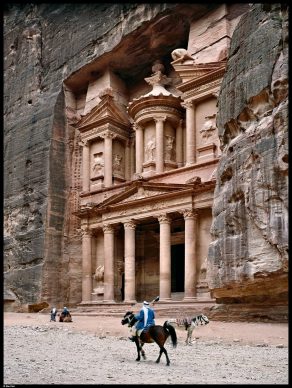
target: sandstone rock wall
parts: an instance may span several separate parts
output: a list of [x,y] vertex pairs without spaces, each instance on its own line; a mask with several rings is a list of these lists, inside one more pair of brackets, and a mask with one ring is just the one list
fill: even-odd
[[249,304],[259,304],[287,305],[288,279],[288,24],[287,7],[280,4],[254,4],[250,12],[243,16],[234,32],[231,42],[227,68],[219,95],[217,125],[221,142],[222,156],[218,166],[216,187],[214,196],[213,219],[211,230],[213,241],[210,246],[208,256],[208,283],[218,303],[243,303],[245,307]]
[[5,118],[4,149],[4,231],[5,248],[4,271],[5,294],[10,302],[20,306],[45,301],[52,303],[78,303],[81,299],[81,247],[77,237],[67,244],[70,217],[68,213],[68,201],[72,169],[70,145],[72,141],[72,129],[66,122],[63,88],[63,81],[72,74],[114,48],[123,38],[160,14],[174,7],[176,4],[120,4],[51,4],[22,4],[7,6],[4,15],[4,114]]

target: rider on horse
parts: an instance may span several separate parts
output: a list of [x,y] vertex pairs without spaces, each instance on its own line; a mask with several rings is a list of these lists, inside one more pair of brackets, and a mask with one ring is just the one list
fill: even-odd
[[135,325],[135,333],[133,337],[130,337],[131,340],[134,341],[134,337],[138,335],[138,338],[143,330],[148,328],[151,326],[155,325],[155,315],[154,311],[150,306],[150,305],[147,301],[143,301],[143,306],[139,313],[135,315],[135,317],[138,321]]

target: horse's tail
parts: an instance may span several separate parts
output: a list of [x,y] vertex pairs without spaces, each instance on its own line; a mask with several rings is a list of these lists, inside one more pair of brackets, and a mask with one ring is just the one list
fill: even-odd
[[175,329],[168,321],[165,321],[163,327],[170,335],[171,336],[172,344],[174,348],[177,346],[177,337]]

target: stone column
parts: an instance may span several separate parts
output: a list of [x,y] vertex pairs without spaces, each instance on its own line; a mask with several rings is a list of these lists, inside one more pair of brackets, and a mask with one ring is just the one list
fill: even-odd
[[136,303],[135,296],[135,230],[136,226],[134,221],[130,221],[125,223],[124,222],[125,236],[125,296],[124,301],[128,303]]
[[158,218],[160,225],[160,275],[159,280],[160,284],[160,288],[159,292],[161,301],[166,300],[171,300],[171,221],[169,217],[165,214],[158,216]]
[[164,122],[166,119],[166,117],[154,117],[154,118],[156,125],[156,153],[155,157],[156,163],[156,173],[162,173],[164,170]]
[[82,303],[91,302],[92,284],[92,246],[91,248],[92,240],[92,234],[91,230],[87,227],[82,229]]
[[90,159],[89,148],[89,144],[86,140],[86,142],[80,142],[79,144],[83,147],[82,152],[82,188],[83,192],[89,192],[90,190]]
[[141,174],[143,170],[144,149],[143,132],[143,128],[136,124],[134,124],[134,126],[136,133],[136,174]]
[[176,129],[176,160],[178,167],[182,167],[183,165],[183,135],[182,124],[182,120],[180,120]]
[[125,178],[128,182],[130,180],[131,174],[131,170],[130,172],[131,166],[131,144],[130,140],[127,140],[125,144]]
[[114,230],[113,226],[109,225],[103,225],[104,239],[104,257],[105,255],[104,262],[104,302],[114,302]]
[[196,281],[197,283],[196,274],[196,247],[197,225],[197,214],[194,210],[190,209],[184,211],[183,214],[185,221],[185,287],[184,300],[188,300],[196,298]]
[[196,160],[196,141],[195,120],[195,108],[192,101],[188,101],[184,103],[182,103],[182,106],[186,108],[186,166],[189,166],[195,164]]
[[113,152],[112,150],[113,146],[112,144],[112,140],[115,136],[109,131],[105,131],[107,132],[104,132],[102,137],[104,138],[104,186],[107,187],[111,187],[112,185],[113,166],[112,157]]

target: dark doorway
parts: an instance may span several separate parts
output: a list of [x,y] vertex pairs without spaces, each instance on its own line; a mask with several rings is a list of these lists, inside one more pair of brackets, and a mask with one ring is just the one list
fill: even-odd
[[178,245],[172,245],[171,250],[171,292],[184,292],[184,284],[185,268],[184,264],[185,258],[184,259],[185,253],[185,248],[184,244],[180,244]]

